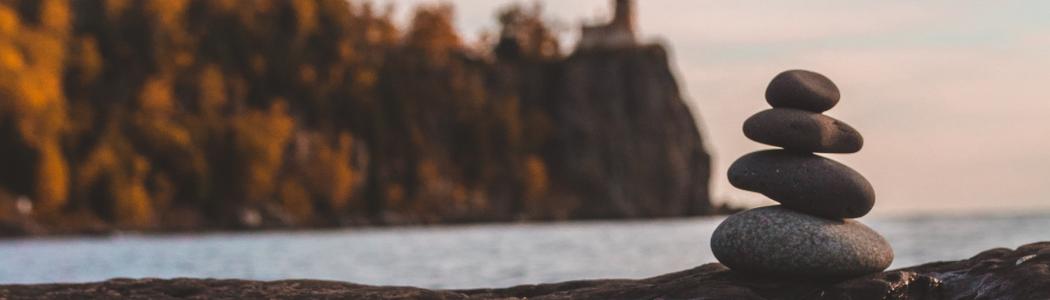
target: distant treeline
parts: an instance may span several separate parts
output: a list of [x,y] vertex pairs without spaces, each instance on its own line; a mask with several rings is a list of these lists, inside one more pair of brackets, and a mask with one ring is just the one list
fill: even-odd
[[451,6],[420,6],[405,29],[394,25],[389,12],[358,1],[316,0],[0,0],[0,220],[61,232],[120,229],[141,230],[192,230],[205,228],[310,227],[382,222],[444,222],[522,219],[560,219],[576,217],[577,201],[560,197],[543,151],[550,146],[555,124],[542,106],[520,100],[520,89],[499,70],[505,65],[544,65],[564,58],[552,31],[541,21],[539,9],[508,8],[499,15],[503,43],[491,51],[465,44],[453,27]]

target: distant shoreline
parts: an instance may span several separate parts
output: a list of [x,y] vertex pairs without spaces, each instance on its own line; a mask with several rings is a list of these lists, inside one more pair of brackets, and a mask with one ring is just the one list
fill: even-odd
[[[230,229],[208,228],[181,230],[176,229],[168,230],[111,230],[91,232],[48,232],[36,234],[16,234],[0,235],[0,242],[18,240],[81,238],[104,238],[124,235],[157,237],[226,234],[281,233],[315,233],[336,232],[352,230],[424,229],[447,228],[459,228],[477,226],[550,225],[571,224],[578,223],[582,224],[616,222],[684,221],[699,218],[714,218],[727,216],[747,208],[723,208],[716,214],[668,217],[660,218],[594,218],[551,220],[486,221],[438,222],[433,223],[417,222],[391,223],[373,222],[342,226],[251,228]],[[934,213],[915,213],[887,214],[868,216],[863,219],[878,221],[885,220],[922,220],[972,218],[999,219],[1036,218],[1050,216],[1050,212],[1036,211],[1008,211],[1004,212],[992,212]],[[0,228],[9,228],[12,224],[1,224]]]
[[[60,231],[46,231],[31,233],[19,224],[0,223],[0,241],[30,239],[38,238],[53,239],[91,237],[108,237],[124,235],[157,236],[194,235],[202,235],[232,233],[269,233],[292,232],[325,232],[355,229],[381,229],[458,227],[500,225],[549,225],[573,223],[633,222],[687,220],[696,218],[725,216],[744,210],[741,208],[719,206],[715,213],[666,217],[646,218],[584,218],[553,220],[524,220],[508,221],[488,220],[433,222],[415,222],[409,221],[395,222],[376,220],[372,222],[355,222],[349,225],[339,226],[287,227],[231,228],[160,229],[152,230],[125,230],[110,228],[104,230],[64,232]],[[12,230],[19,230],[23,232],[12,234]],[[38,229],[40,225],[30,225]]]

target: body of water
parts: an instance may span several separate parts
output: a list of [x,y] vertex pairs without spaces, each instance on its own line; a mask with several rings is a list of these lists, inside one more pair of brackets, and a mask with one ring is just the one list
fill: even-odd
[[[595,278],[642,278],[681,270],[716,261],[709,248],[710,235],[723,217],[655,221],[605,222],[380,229],[355,229],[315,232],[232,233],[197,235],[151,236],[128,235],[100,238],[33,239],[0,241],[0,283],[29,283],[97,281],[115,277],[199,277],[273,280],[296,278],[327,279],[378,285],[408,285],[435,288],[461,288],[494,287]],[[1027,215],[1023,216],[959,216],[874,218],[862,220],[888,238],[897,253],[893,268],[934,261],[963,259],[993,247],[1015,247],[1032,242],[1050,240],[1050,215]]]

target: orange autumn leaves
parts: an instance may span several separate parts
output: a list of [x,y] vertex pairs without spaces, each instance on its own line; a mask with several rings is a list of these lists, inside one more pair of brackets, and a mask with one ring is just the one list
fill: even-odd
[[[421,7],[404,31],[393,24],[389,12],[353,1],[109,0],[75,2],[66,0],[0,0],[0,196],[0,203],[21,195],[33,200],[32,217],[46,226],[73,228],[101,225],[123,229],[232,228],[247,226],[332,226],[358,219],[398,215],[411,220],[484,219],[496,214],[548,215],[557,202],[545,201],[553,184],[540,151],[550,126],[543,112],[490,85],[491,54],[471,52],[452,27],[450,6]],[[531,40],[555,41],[537,17],[518,10],[510,20],[532,31]],[[262,224],[247,224],[238,218],[247,210],[261,214]],[[543,53],[545,59],[558,56],[546,41],[543,51],[523,49],[523,53]]]

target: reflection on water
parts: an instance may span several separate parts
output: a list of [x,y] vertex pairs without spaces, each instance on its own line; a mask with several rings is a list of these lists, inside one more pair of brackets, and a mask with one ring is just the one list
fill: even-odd
[[[635,222],[605,222],[526,225],[490,225],[461,227],[351,230],[317,232],[189,235],[181,236],[122,236],[110,238],[48,239],[0,241],[0,283],[25,283],[97,281],[113,277],[199,277],[265,279],[311,278],[338,280],[379,285],[410,285],[437,288],[493,287],[592,278],[634,278],[651,276],[684,269],[714,261],[708,245],[710,234],[723,218],[700,218],[696,219]],[[866,219],[867,223],[889,239],[897,254],[894,268],[931,261],[961,259],[993,247],[1014,247],[1034,241],[1050,240],[1049,216],[1034,216],[894,218]]]

